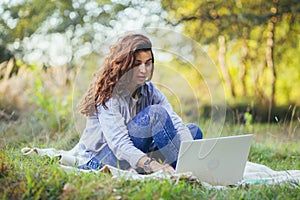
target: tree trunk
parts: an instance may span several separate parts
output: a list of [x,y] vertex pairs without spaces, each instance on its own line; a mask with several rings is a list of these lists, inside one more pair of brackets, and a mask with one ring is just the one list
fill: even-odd
[[273,7],[271,8],[272,16],[268,24],[268,30],[267,37],[268,35],[267,41],[266,56],[266,60],[267,66],[271,71],[272,76],[270,77],[271,79],[271,93],[269,99],[268,119],[268,122],[270,122],[271,118],[271,114],[272,108],[275,104],[276,83],[277,73],[276,75],[276,70],[274,62],[274,57],[275,39],[275,35],[274,37],[275,31],[275,25],[277,21],[276,12],[277,14],[277,5],[278,1],[277,0],[273,0]]
[[231,78],[227,68],[226,65],[226,61],[225,56],[226,50],[225,37],[222,35],[220,35],[219,38],[219,54],[218,58],[219,64],[227,86],[229,87],[232,97],[234,97],[236,96],[234,86]]
[[248,46],[247,42],[248,36],[248,30],[245,26],[243,29],[243,39],[242,54],[242,61],[240,74],[241,78],[242,86],[243,91],[242,92],[244,97],[248,96],[247,95],[246,79],[247,73],[248,72],[247,68],[247,64],[246,64],[248,57]]
[[260,85],[260,74],[261,76],[264,72],[266,63],[265,60],[258,65],[258,69],[255,74],[254,77],[254,94],[258,103],[262,105],[266,105],[268,100],[268,97],[265,95],[264,88],[261,88]]

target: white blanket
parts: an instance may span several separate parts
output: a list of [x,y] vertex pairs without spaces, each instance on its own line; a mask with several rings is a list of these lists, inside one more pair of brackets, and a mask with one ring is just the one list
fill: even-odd
[[[53,148],[39,149],[41,148],[30,148],[26,147],[21,150],[24,155],[28,155],[34,152],[42,156],[47,156],[51,158],[59,157],[60,167],[68,171],[89,172],[93,172],[97,173],[102,172],[111,173],[114,178],[123,178],[129,180],[140,180],[151,179],[155,178],[158,179],[169,178],[177,180],[182,179],[182,178],[200,182],[204,185],[211,186],[207,183],[204,183],[199,180],[190,173],[178,174],[172,175],[164,173],[161,171],[147,175],[143,175],[139,174],[134,170],[123,170],[110,166],[106,166],[99,171],[91,170],[82,170],[75,167],[79,164],[82,164],[84,161],[72,151],[57,150]],[[243,178],[237,185],[252,184],[279,184],[287,182],[294,184],[300,184],[300,170],[294,170],[276,171],[264,165],[259,164],[247,161],[244,173]]]

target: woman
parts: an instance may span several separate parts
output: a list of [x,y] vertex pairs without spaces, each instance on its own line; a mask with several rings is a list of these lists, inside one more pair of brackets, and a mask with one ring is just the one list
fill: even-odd
[[[104,67],[100,72],[95,83],[91,85],[87,93],[79,105],[79,111],[87,117],[86,127],[80,140],[79,145],[83,153],[90,158],[86,164],[78,167],[84,169],[99,169],[105,164],[125,169],[132,168],[141,170],[140,172],[152,173],[161,170],[169,173],[173,173],[175,168],[179,149],[182,140],[202,139],[202,133],[200,129],[197,125],[191,124],[185,126],[179,116],[175,113],[165,97],[150,81],[154,70],[154,60],[151,41],[145,36],[140,34],[129,34],[120,38],[115,45],[110,48],[110,52],[104,62]],[[158,161],[151,156],[151,152],[159,152],[161,155],[162,162]]]

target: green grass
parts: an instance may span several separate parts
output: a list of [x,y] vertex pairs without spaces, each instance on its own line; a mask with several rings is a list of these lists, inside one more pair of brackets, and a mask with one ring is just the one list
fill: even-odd
[[[77,134],[72,134],[72,130],[59,133],[54,132],[46,134],[47,130],[43,129],[37,125],[30,125],[31,129],[26,128],[28,124],[21,122],[1,122],[1,134],[6,137],[2,139],[1,146],[0,169],[0,198],[3,199],[300,199],[300,185],[288,183],[281,185],[248,185],[235,188],[229,188],[221,190],[206,187],[198,183],[183,179],[178,181],[165,179],[161,180],[132,181],[112,178],[111,175],[103,173],[86,173],[66,172],[59,168],[57,159],[52,159],[35,155],[23,156],[20,150],[23,146],[51,147],[62,149],[69,149],[78,141],[79,137]],[[276,170],[300,169],[300,150],[299,129],[296,127],[291,138],[287,138],[285,133],[279,124],[267,125],[255,124],[251,127],[245,127],[237,125],[226,124],[223,130],[225,135],[233,135],[247,133],[251,132],[255,134],[248,160],[266,165]]]

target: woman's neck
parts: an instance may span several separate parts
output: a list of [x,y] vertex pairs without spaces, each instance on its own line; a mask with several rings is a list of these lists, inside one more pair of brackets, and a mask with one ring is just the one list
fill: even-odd
[[136,97],[138,92],[140,89],[142,85],[130,85],[128,86],[127,87],[127,88],[129,91],[131,95],[131,96],[135,98]]
[[133,95],[131,95],[133,98],[137,98],[138,95],[141,90],[142,85],[138,85],[135,89],[131,94]]

